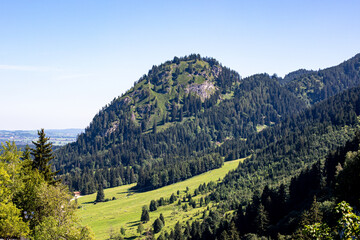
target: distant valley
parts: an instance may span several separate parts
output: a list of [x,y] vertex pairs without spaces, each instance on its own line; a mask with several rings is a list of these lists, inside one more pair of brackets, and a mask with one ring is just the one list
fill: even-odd
[[[4,143],[7,141],[14,141],[18,146],[31,145],[33,141],[38,138],[37,130],[0,130],[0,143]],[[77,136],[85,131],[82,129],[50,129],[45,131],[47,135],[50,139],[54,146],[62,146],[72,142],[76,141]]]

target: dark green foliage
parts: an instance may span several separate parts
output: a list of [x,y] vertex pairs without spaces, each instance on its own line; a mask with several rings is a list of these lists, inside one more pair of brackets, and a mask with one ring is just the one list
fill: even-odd
[[[100,183],[101,178],[107,182],[106,187],[112,187],[135,182],[139,183],[138,188],[156,188],[182,180],[211,169],[207,163],[201,163],[202,167],[191,168],[197,158],[206,161],[206,155],[210,152],[216,151],[227,160],[247,156],[263,146],[269,146],[268,152],[279,150],[273,147],[284,149],[283,155],[303,147],[304,139],[294,138],[302,132],[315,132],[330,121],[338,126],[353,122],[356,117],[352,111],[345,111],[343,115],[333,112],[322,118],[316,118],[320,113],[307,111],[308,116],[298,115],[298,118],[308,118],[312,116],[319,121],[319,125],[312,129],[310,121],[294,129],[292,118],[308,104],[318,102],[357,84],[359,80],[359,55],[335,67],[319,71],[310,71],[302,70],[289,74],[284,80],[264,74],[259,74],[243,79],[235,72],[221,65],[214,59],[193,55],[152,67],[148,74],[139,79],[128,93],[116,99],[97,114],[85,132],[79,136],[77,142],[64,147],[57,152],[55,167],[62,170],[62,179],[69,185],[71,190],[80,190],[84,194],[96,192],[94,187]],[[181,90],[197,81],[200,74],[217,88],[207,99],[202,99],[199,95]],[[292,134],[287,137],[286,144],[275,145],[279,136],[270,132],[285,129],[285,135]],[[285,125],[270,131],[263,131],[257,134],[257,125],[269,127],[281,123]],[[180,161],[189,166],[178,172],[171,172],[168,170],[177,168]],[[165,130],[158,131],[156,127],[169,121],[169,115],[172,122]],[[162,103],[151,91],[161,94],[168,100]],[[191,78],[180,84],[180,76],[187,76],[191,71]],[[180,63],[188,67],[180,70]],[[215,147],[217,142],[222,144],[220,148]],[[149,128],[153,122],[153,132]]]
[[153,125],[153,130],[152,130],[154,134],[157,132],[157,123],[155,119]]
[[264,205],[260,204],[257,210],[258,211],[257,214],[255,221],[256,227],[257,227],[257,231],[260,235],[264,235],[265,234],[267,230],[269,225],[268,212],[265,210]]
[[149,210],[152,211],[156,211],[157,209],[157,202],[155,200],[151,200],[149,207]]
[[96,199],[95,201],[98,202],[104,202],[105,200],[105,196],[103,188],[101,184],[98,186],[98,189]]
[[[335,203],[332,202],[334,198],[335,188],[345,179],[341,194],[337,193],[338,202],[347,196],[355,195],[354,199],[357,199],[358,203],[360,198],[354,190],[358,187],[358,176],[350,174],[345,178],[340,176],[345,169],[338,168],[338,172],[331,170],[341,163],[358,161],[358,154],[360,137],[360,133],[357,133],[352,140],[348,142],[327,156],[324,164],[317,162],[305,169],[291,179],[287,188],[283,183],[277,188],[264,187],[261,193],[255,193],[245,209],[240,205],[237,209],[236,214],[230,221],[225,218],[221,218],[215,214],[218,212],[210,211],[208,216],[206,216],[203,222],[198,225],[192,224],[190,232],[190,238],[202,236],[201,239],[212,239],[226,237],[231,231],[234,236],[242,235],[245,240],[249,237],[260,237],[261,236],[275,238],[281,235],[287,235],[293,239],[313,239],[304,233],[302,229],[305,225],[309,225],[317,223],[322,226],[328,226],[331,228],[337,228],[337,224],[336,220],[338,217],[333,210]],[[222,202],[232,202],[231,198]],[[316,195],[321,198],[321,202],[318,201]],[[334,173],[336,178],[329,173]],[[354,172],[358,172],[354,166]],[[219,213],[223,209],[217,209]]]
[[[52,172],[51,167],[50,161],[54,159],[54,157],[52,149],[52,143],[48,141],[50,140],[45,135],[44,129],[41,129],[38,133],[39,138],[36,142],[32,142],[35,146],[35,148],[31,149],[31,154],[33,157],[32,165],[33,169],[37,169],[48,183],[55,183],[54,178],[57,172]],[[25,157],[29,157],[28,154],[28,150],[30,149],[27,149]]]
[[154,233],[156,233],[160,232],[164,225],[162,221],[158,218],[154,221],[153,226]]
[[284,86],[297,95],[305,100],[310,104],[315,103],[332,96],[346,89],[358,86],[360,83],[360,54],[357,55],[341,64],[337,66],[329,68],[319,71],[302,71],[293,73],[289,79],[285,79],[291,81]]
[[[278,234],[292,235],[307,218],[313,218],[316,209],[310,207],[315,194],[321,202],[333,201],[334,193],[337,199],[345,198],[353,204],[359,204],[358,195],[350,192],[360,192],[357,186],[358,161],[355,153],[346,159],[346,152],[358,150],[359,142],[353,141],[329,155],[324,164],[323,159],[331,152],[354,137],[360,113],[360,88],[345,89],[357,86],[360,82],[360,54],[336,67],[318,71],[300,70],[289,74],[283,79],[265,74],[259,74],[243,79],[235,72],[219,64],[216,60],[191,55],[184,58],[176,58],[152,69],[137,82],[133,88],[100,111],[85,132],[79,136],[77,142],[66,146],[57,152],[59,159],[55,162],[58,169],[63,168],[63,180],[73,189],[80,189],[84,194],[96,191],[95,186],[112,187],[136,182],[138,190],[154,189],[183,180],[221,166],[226,161],[251,156],[225,177],[220,184],[212,183],[200,185],[195,194],[211,192],[204,198],[200,198],[200,207],[213,201],[217,209],[204,212],[204,221],[182,227],[178,224],[167,238],[220,239],[244,237],[265,237],[277,238]],[[206,97],[188,90],[192,87],[197,89],[204,80],[214,85],[214,91]],[[153,200],[155,206],[177,201],[174,195],[168,200]],[[197,202],[191,199],[191,195],[183,198],[194,208]],[[328,211],[326,220],[331,226],[332,213]],[[227,217],[225,213],[231,210],[235,211],[234,217]],[[184,211],[189,206],[185,202]]]
[[142,223],[140,222],[137,229],[137,233],[142,234],[143,230],[144,232],[144,227]]
[[120,232],[123,236],[125,235],[126,231],[124,227],[121,227]]
[[[351,173],[350,169],[358,173],[357,169],[359,144],[360,140],[359,134],[355,135],[354,130],[358,122],[355,116],[360,115],[360,88],[354,88],[327,100],[291,118],[285,120],[280,126],[265,130],[255,136],[254,140],[248,138],[247,143],[248,147],[257,141],[268,147],[256,151],[256,157],[240,165],[238,169],[229,173],[211,195],[211,199],[220,204],[217,210],[219,212],[237,209],[237,215],[230,220],[236,225],[235,231],[244,235],[248,233],[276,237],[279,233],[287,235],[294,233],[293,237],[304,238],[304,234],[295,230],[301,229],[303,224],[320,220],[323,213],[328,216],[323,220],[330,226],[334,226],[334,214],[327,210],[328,208],[313,201],[313,195],[319,195],[324,204],[334,198],[335,191],[339,200],[346,197],[351,201],[359,203],[360,197],[356,194],[359,180],[356,175]],[[200,231],[195,229],[190,231],[197,236],[201,235],[203,239],[210,239],[223,237],[229,234],[230,224],[226,224],[227,219],[215,218],[213,227],[206,226],[208,219],[201,223]],[[293,173],[294,177],[288,181],[288,187],[282,184],[277,188],[272,189],[266,186],[262,189],[262,193],[254,194],[251,201],[243,198],[244,192],[249,191],[247,179],[252,180],[252,186],[263,186],[264,182],[275,183],[281,179],[281,175],[287,176]],[[318,161],[334,148],[340,144],[344,146],[329,154],[325,162]],[[300,159],[308,163],[306,168],[297,165]],[[272,144],[265,139],[276,139],[276,143]],[[205,191],[204,185],[200,185],[198,189],[201,192]],[[262,182],[257,179],[262,175],[266,180]],[[342,130],[345,125],[352,126],[345,131]],[[303,169],[299,174],[294,174],[296,169]],[[350,166],[344,172],[346,164]],[[346,142],[352,136],[353,140]],[[280,162],[281,168],[277,167]],[[349,199],[353,195],[353,199]]]
[[177,222],[174,228],[174,238],[172,239],[177,240],[183,240],[184,238],[183,234],[182,225],[181,226],[180,222]]
[[[149,79],[157,79],[153,84],[165,85],[169,83],[163,80],[167,74],[166,70],[169,63],[153,68],[148,75],[138,81],[139,90],[132,89],[127,94],[115,100],[98,114],[84,133],[80,135],[76,143],[68,145],[57,152],[58,158],[56,166],[63,166],[63,173],[69,172],[74,167],[84,170],[88,168],[101,173],[110,186],[118,186],[120,178],[123,185],[137,180],[139,188],[156,188],[182,180],[220,166],[218,162],[214,165],[209,158],[219,157],[212,155],[208,156],[205,151],[216,148],[216,142],[220,143],[232,138],[237,140],[247,138],[249,134],[255,133],[257,125],[270,125],[279,123],[281,119],[304,108],[305,104],[285,89],[274,79],[265,74],[257,75],[241,80],[239,75],[227,68],[221,66],[215,61],[211,59],[200,59],[210,66],[199,68],[196,64],[192,65],[197,69],[194,73],[203,71],[204,75],[213,77],[212,83],[220,89],[203,101],[197,94],[184,93],[179,86],[169,86],[170,90],[160,94],[171,98],[166,104],[166,109],[156,100],[152,103],[152,98],[144,83]],[[82,175],[74,173],[64,176],[64,181],[69,183],[71,189],[84,189],[88,192],[94,192],[88,184],[94,180],[94,185],[99,183],[94,174],[86,176],[88,181],[84,181]],[[124,176],[109,178],[107,172],[119,165],[123,168],[127,166],[132,166],[133,175],[131,179]],[[173,122],[166,130],[140,134],[146,130],[148,125],[154,122],[153,130],[161,123],[160,119],[166,119],[168,115]],[[197,57],[191,57],[180,60],[185,62],[198,61]],[[134,121],[133,108],[142,118]],[[155,114],[164,111],[163,117],[156,119]],[[177,172],[170,172],[171,169],[177,169],[179,165],[184,167]],[[221,94],[234,94],[234,96],[226,99]],[[146,98],[149,105],[142,105]],[[223,149],[219,155],[227,155]],[[128,94],[137,94],[130,99]]]
[[170,198],[169,200],[171,205],[173,203],[177,200],[177,198],[174,193],[173,193]]
[[153,189],[158,188],[163,186],[181,181],[193,176],[206,172],[215,168],[220,168],[223,164],[223,160],[221,156],[217,153],[207,154],[207,155],[195,158],[187,161],[180,158],[171,165],[166,166],[160,165],[153,165],[152,168],[146,169],[141,169],[138,177],[137,188],[143,189]]
[[148,222],[150,220],[149,211],[147,207],[148,206],[143,206],[142,211],[142,212],[141,216],[140,221],[144,222]]
[[165,219],[162,213],[161,213],[159,218],[162,222],[165,227]]
[[339,163],[337,170],[338,170],[336,179],[337,181],[336,188],[336,194],[338,199],[345,200],[353,206],[360,206],[360,151],[354,152],[348,152],[343,167]]

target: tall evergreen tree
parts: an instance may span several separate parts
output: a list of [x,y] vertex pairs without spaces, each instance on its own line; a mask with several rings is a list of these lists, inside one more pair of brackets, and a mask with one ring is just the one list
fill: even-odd
[[162,221],[164,226],[165,226],[165,220],[163,215],[161,212],[159,219]]
[[154,120],[153,125],[153,133],[157,133],[157,122],[158,121]]
[[57,172],[52,172],[51,168],[51,164],[49,163],[54,157],[52,149],[52,143],[48,141],[51,139],[45,136],[45,134],[44,129],[41,129],[38,133],[39,137],[37,141],[36,142],[32,142],[35,146],[36,147],[31,149],[31,155],[33,156],[33,160],[32,165],[33,169],[37,169],[48,183],[55,183],[54,176],[55,176]]
[[99,186],[96,198],[96,202],[103,202],[105,200],[105,196],[103,188],[101,184],[99,184]]
[[149,211],[147,207],[148,206],[143,206],[142,210],[141,221],[144,222],[148,222],[150,220]]
[[267,230],[269,222],[268,217],[268,213],[265,209],[263,204],[260,204],[258,210],[258,215],[257,215],[255,220],[257,228],[259,234],[264,235]]
[[155,200],[151,200],[149,207],[150,211],[156,211],[157,209],[157,204]]
[[162,221],[158,218],[154,221],[153,225],[154,233],[159,233],[163,227],[164,226]]

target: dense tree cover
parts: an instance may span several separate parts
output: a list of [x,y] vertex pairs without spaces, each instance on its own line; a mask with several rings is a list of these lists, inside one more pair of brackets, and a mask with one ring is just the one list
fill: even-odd
[[313,74],[316,72],[314,71],[304,69],[300,69],[286,74],[284,78],[280,78],[279,81],[282,84],[286,84],[291,81],[303,78],[311,74]]
[[276,184],[287,179],[301,169],[325,157],[328,152],[343,144],[349,139],[354,136],[355,130],[358,124],[357,115],[359,115],[359,100],[360,88],[354,88],[316,105],[312,108],[306,110],[298,115],[285,119],[285,121],[275,127],[266,129],[259,133],[248,138],[246,142],[239,142],[229,141],[223,144],[219,150],[229,154],[229,158],[245,156],[245,153],[252,153],[252,157],[246,160],[234,171],[230,173],[224,178],[223,183],[211,197],[218,202],[227,199],[231,200],[220,203],[227,210],[233,209],[243,202],[249,201],[253,191],[251,189],[259,189],[264,186],[265,181],[271,184]]
[[[84,194],[95,192],[97,184],[102,184],[104,188],[117,186],[138,181],[138,187],[154,188],[178,181],[203,172],[195,170],[189,174],[185,167],[172,179],[167,179],[166,175],[180,162],[189,167],[197,159],[207,160],[206,155],[214,150],[227,160],[248,156],[255,151],[274,142],[279,143],[275,138],[271,139],[266,135],[275,135],[268,131],[258,132],[262,128],[276,125],[282,122],[282,127],[270,131],[284,131],[292,140],[297,134],[289,123],[294,123],[291,116],[305,117],[298,114],[307,104],[319,101],[357,84],[359,76],[359,55],[335,67],[319,71],[311,71],[301,70],[291,73],[282,79],[264,74],[259,74],[243,79],[235,72],[223,66],[213,59],[201,58],[198,54],[182,58],[176,58],[153,68],[136,82],[133,88],[104,108],[96,115],[84,134],[80,135],[75,143],[68,145],[57,151],[57,158],[54,164],[56,169],[60,170],[64,181],[72,190],[79,190]],[[201,88],[202,84],[213,86],[204,92]],[[290,140],[283,148],[286,153],[289,146],[294,146]],[[274,144],[268,148],[269,152],[279,147]],[[333,124],[333,113],[327,115]],[[317,117],[316,113],[307,113]],[[346,117],[336,116],[341,120]],[[300,126],[298,131],[305,131]],[[306,131],[313,131],[310,126]],[[158,177],[163,174],[163,179]],[[298,145],[302,144],[302,139]]]
[[[210,211],[209,215],[201,222],[193,222],[188,232],[184,226],[182,232],[184,239],[247,239],[251,236],[255,238],[263,236],[275,239],[282,239],[286,237],[290,239],[347,239],[351,236],[357,237],[359,233],[359,217],[354,214],[348,204],[342,202],[335,208],[336,203],[347,199],[357,210],[360,206],[360,197],[358,189],[360,158],[360,133],[358,132],[351,140],[328,155],[324,161],[318,161],[279,186],[271,188],[267,185],[260,191],[255,192],[250,202],[238,206],[234,215],[229,217],[221,217],[223,211],[219,208],[215,211]],[[350,170],[358,174],[348,174]],[[320,238],[314,238],[314,236],[323,236]],[[234,191],[236,186],[232,186]]]
[[[333,97],[329,97],[359,83],[359,55],[335,67],[319,71],[298,70],[282,79],[264,74],[259,74],[243,79],[235,72],[220,65],[215,59],[201,58],[198,54],[183,58],[176,58],[159,66],[155,66],[145,75],[124,95],[116,99],[97,114],[85,132],[79,136],[77,142],[66,146],[56,152],[55,168],[61,171],[63,181],[74,190],[79,190],[84,194],[96,192],[98,186],[105,188],[136,182],[139,190],[153,189],[182,180],[222,165],[223,159],[230,160],[251,155],[239,168],[229,174],[208,198],[218,203],[218,210],[210,213],[203,223],[195,223],[194,236],[205,238],[234,238],[240,234],[273,235],[279,232],[286,234],[295,232],[302,220],[289,214],[288,209],[300,212],[304,209],[303,195],[308,197],[307,190],[316,191],[325,185],[354,205],[358,196],[346,195],[349,184],[345,176],[356,177],[357,165],[354,156],[339,163],[336,158],[325,162],[326,182],[323,175],[316,175],[323,164],[312,165],[325,157],[327,153],[353,137],[360,112],[359,88],[352,89]],[[245,226],[235,220],[230,221],[219,216],[229,210],[236,210],[238,214],[232,219],[246,219]],[[274,213],[280,206],[274,206],[271,199],[284,204],[284,208]],[[281,189],[263,188],[267,185],[280,186]],[[279,221],[285,221],[289,226],[279,225]],[[205,93],[200,86],[208,86]],[[193,230],[188,227],[187,236]],[[302,172],[295,179],[291,177]],[[343,173],[335,176],[341,169]],[[308,198],[306,206],[311,205]],[[358,191],[355,185],[352,191]],[[263,192],[256,194],[256,189]],[[182,230],[179,224],[177,231]],[[244,226],[248,230],[240,230]]]
[[[243,79],[235,72],[223,66],[213,59],[193,54],[183,58],[175,58],[151,69],[148,74],[141,77],[127,93],[115,99],[98,113],[84,133],[79,136],[77,142],[66,146],[59,150],[54,165],[56,169],[60,170],[64,180],[72,189],[81,190],[84,194],[95,192],[97,184],[103,184],[104,188],[135,182],[143,178],[142,172],[152,173],[152,169],[168,168],[179,161],[190,163],[196,158],[224,143],[218,151],[227,160],[250,155],[254,149],[262,148],[266,143],[262,139],[256,144],[254,138],[263,138],[263,133],[257,134],[258,129],[278,124],[303,109],[307,103],[312,104],[357,84],[359,77],[359,55],[335,67],[318,71],[300,70],[289,74],[283,79],[262,74]],[[210,86],[205,92],[200,86]],[[182,173],[181,179],[188,174]],[[250,147],[241,146],[250,143]]]
[[180,159],[173,164],[167,165],[153,164],[151,168],[141,168],[139,172],[139,176],[137,184],[137,188],[143,189],[153,189],[184,180],[191,177],[208,171],[217,168],[221,167],[223,164],[223,159],[219,154],[215,153],[213,154],[209,154],[200,157],[196,157],[192,160],[185,161]]
[[318,71],[304,71],[303,74],[292,74],[288,77],[292,80],[286,86],[286,88],[293,92],[298,96],[306,101],[310,104],[315,103],[334,95],[344,90],[349,88],[358,86],[360,83],[360,54],[359,54],[337,66]]
[[[283,118],[299,111],[306,105],[281,86],[276,78],[263,74],[243,79],[235,72],[221,65],[214,60],[192,56],[184,58],[155,67],[145,76],[126,94],[115,100],[98,114],[84,133],[80,135],[76,143],[68,145],[57,151],[57,159],[54,163],[55,167],[61,171],[65,183],[69,185],[71,189],[79,190],[86,194],[95,192],[97,184],[102,184],[106,188],[134,182],[140,182],[138,186],[154,188],[178,181],[173,179],[146,186],[142,183],[144,179],[150,179],[155,169],[158,174],[165,174],[180,161],[189,166],[200,159],[205,161],[213,156],[206,157],[206,152],[229,139],[246,139],[250,134],[258,132],[257,126],[268,126],[279,123]],[[206,98],[196,92],[189,92],[190,86],[198,86],[206,80],[214,85],[214,91]],[[211,169],[202,170],[199,168],[190,172],[178,172],[179,176],[174,176],[180,180]],[[179,82],[175,84],[174,69],[178,69]],[[190,75],[188,68],[191,63],[193,70]],[[110,178],[111,172],[115,172],[116,177]],[[165,90],[157,89],[166,85]],[[131,177],[127,174],[128,170],[132,172]],[[194,77],[185,80],[189,75]],[[147,131],[151,125],[153,130]],[[163,173],[157,171],[163,168]],[[164,101],[160,96],[168,100]]]
[[[72,196],[66,187],[59,182],[55,182],[47,177],[52,175],[52,172],[43,171],[47,167],[39,169],[32,166],[39,164],[38,159],[34,160],[30,158],[29,149],[24,154],[18,150],[14,143],[8,143],[2,146],[0,153],[0,236],[7,239],[25,237],[33,239],[94,239],[94,235],[90,229],[86,227],[82,227],[76,217],[75,212],[76,206],[75,201],[70,201]],[[44,141],[45,145],[48,141]]]

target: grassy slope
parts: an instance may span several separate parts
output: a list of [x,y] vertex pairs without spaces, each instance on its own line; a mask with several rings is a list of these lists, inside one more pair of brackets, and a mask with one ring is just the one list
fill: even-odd
[[[106,199],[116,197],[116,200],[95,204],[91,203],[96,199],[96,194],[87,195],[78,199],[78,202],[81,207],[78,212],[83,224],[90,226],[96,234],[96,239],[104,239],[109,237],[109,233],[112,228],[117,234],[122,226],[126,229],[126,237],[131,238],[135,238],[139,236],[136,231],[140,219],[142,206],[149,205],[150,201],[160,199],[160,197],[169,198],[173,192],[176,194],[177,190],[180,190],[180,196],[183,197],[186,187],[189,187],[191,194],[201,184],[205,182],[216,181],[225,176],[230,170],[235,169],[242,160],[242,159],[226,162],[222,168],[213,170],[184,181],[151,191],[140,193],[135,193],[130,190],[135,184],[117,187],[104,190]],[[175,203],[170,205],[159,207],[157,211],[150,212],[150,221],[143,226],[148,229],[161,212],[165,216],[166,230],[170,229],[170,227],[175,225],[177,221],[181,221],[192,220],[201,217],[205,207],[201,207],[194,208],[188,207],[188,211],[185,211]],[[202,196],[196,196],[196,200]]]

